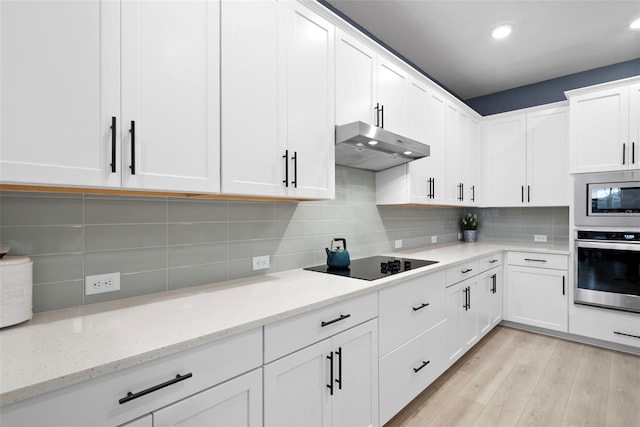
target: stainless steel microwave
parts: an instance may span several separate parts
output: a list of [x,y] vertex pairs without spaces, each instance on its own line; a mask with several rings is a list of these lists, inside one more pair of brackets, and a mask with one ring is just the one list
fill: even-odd
[[575,226],[635,227],[640,228],[640,170],[629,170],[625,171],[582,174],[574,175],[575,219]]

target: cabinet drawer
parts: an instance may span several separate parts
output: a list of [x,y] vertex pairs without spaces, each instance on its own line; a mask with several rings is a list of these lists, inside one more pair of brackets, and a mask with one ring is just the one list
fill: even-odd
[[565,255],[551,254],[531,252],[508,252],[507,259],[507,263],[510,265],[514,265],[532,267],[536,267],[566,270],[568,267],[568,257]]
[[329,337],[335,334],[373,318],[377,316],[377,292],[371,293],[344,301],[287,319],[264,327],[265,351],[265,364],[304,347]]
[[478,273],[486,271],[495,267],[501,266],[503,262],[503,253],[502,252],[487,256],[486,256],[477,260],[478,268]]
[[445,318],[445,272],[441,271],[409,280],[398,285],[379,290],[379,354],[384,355],[395,348],[434,326]]
[[569,329],[570,333],[635,347],[640,349],[640,314],[617,312],[604,311],[600,309],[588,307],[580,307],[576,306],[570,316]]
[[438,377],[442,374],[446,366],[444,353],[445,327],[446,321],[441,323],[380,359],[379,366],[380,425],[383,425]]
[[[258,367],[262,364],[262,336],[260,327],[252,330],[110,374],[36,397],[15,403],[2,408],[2,423],[13,426],[63,426],[118,425],[136,418]],[[176,378],[179,375],[193,374],[189,378],[124,403],[118,402],[130,392],[137,393]]]
[[475,275],[480,272],[480,266],[477,260],[471,260],[451,267],[446,270],[446,285],[447,287],[466,279]]

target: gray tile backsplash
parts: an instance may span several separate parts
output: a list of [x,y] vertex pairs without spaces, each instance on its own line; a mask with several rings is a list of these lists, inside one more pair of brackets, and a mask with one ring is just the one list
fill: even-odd
[[[265,202],[181,199],[177,198],[80,195],[75,194],[11,192],[0,193],[0,241],[12,245],[11,255],[29,255],[34,261],[34,311],[39,312],[150,293],[298,268],[326,262],[324,250],[333,237],[346,237],[351,257],[355,258],[393,251],[394,240],[402,239],[404,249],[431,245],[431,236],[436,235],[439,243],[456,241],[463,208],[429,208],[375,205],[375,176],[372,172],[342,167],[336,167],[336,199],[328,201],[304,202]],[[568,243],[568,208],[549,208],[523,208],[471,209],[482,218],[479,240],[519,242],[533,242],[533,234],[547,234],[550,243]],[[84,275],[121,272],[121,291],[84,297]],[[269,255],[271,266],[268,270],[252,271],[251,256]]]

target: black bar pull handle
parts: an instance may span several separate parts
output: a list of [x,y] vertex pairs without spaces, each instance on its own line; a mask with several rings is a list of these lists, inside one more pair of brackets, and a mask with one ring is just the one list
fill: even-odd
[[380,106],[381,120],[381,128],[384,129],[384,105],[382,105]]
[[333,396],[334,392],[334,388],[333,384],[334,380],[334,359],[333,352],[332,352],[327,356],[327,360],[328,358],[330,362],[330,369],[329,367],[330,373],[330,377],[329,384],[327,384],[327,386],[330,390],[330,395]]
[[321,327],[324,327],[343,320],[348,318],[352,315],[349,314],[345,314],[347,315],[341,315],[337,318],[329,321],[322,321],[321,323]]
[[342,350],[340,346],[336,352],[335,350],[335,353],[338,357],[338,378],[335,379],[335,381],[338,385],[338,389],[341,390],[342,388]]
[[622,163],[623,165],[626,164],[626,143],[623,143],[623,148],[622,152],[623,156],[622,157]]
[[375,125],[376,127],[380,127],[380,104],[378,103],[376,103],[376,107],[374,107],[374,109],[376,112],[376,121]]
[[544,259],[537,259],[525,258],[524,261],[534,262],[538,262],[545,263],[548,261]]
[[463,290],[464,296],[465,302],[464,300],[464,305],[462,306],[467,312],[468,308],[467,301],[468,301],[467,296],[467,289],[466,286]]
[[530,203],[530,185],[527,185],[527,202]]
[[521,200],[523,204],[524,202],[524,186],[521,186]]
[[493,259],[488,262],[491,264],[498,262],[498,261],[497,259]]
[[117,130],[116,121],[116,117],[112,116],[111,121],[111,163],[110,165],[112,174],[116,172],[116,136]]
[[432,199],[436,198],[435,197],[435,178],[436,177],[432,178],[432,187],[433,185],[432,194]]
[[430,363],[430,361],[423,361],[421,365],[417,368],[413,368],[415,374],[416,373],[418,372]]
[[640,339],[640,336],[626,333],[615,331],[613,333],[618,335],[625,336],[629,337],[636,338]]
[[429,303],[422,303],[420,306],[416,307],[412,307],[413,312],[418,311],[430,305]]
[[494,295],[497,291],[497,274],[494,274],[490,277],[492,277],[492,289],[491,291]]
[[565,293],[565,277],[563,274],[562,279],[562,294],[564,297]]
[[630,163],[635,164],[635,142],[632,142],[632,162]]
[[468,303],[467,305],[468,309],[471,309],[471,303],[470,305],[471,300],[471,296],[470,287],[467,287],[467,291]]
[[289,162],[288,149],[287,149],[282,157],[284,160],[285,158],[285,178],[282,182],[286,185],[284,186],[287,187],[289,186]]
[[120,405],[143,396],[185,380],[192,377],[193,375],[192,373],[188,373],[184,375],[177,374],[175,378],[165,382],[141,391],[136,393],[128,392],[126,396],[118,400]]
[[471,198],[471,202],[475,202],[475,185],[473,186],[471,186],[472,195]]
[[462,183],[460,184],[461,188],[461,201],[464,201],[464,184]]
[[465,269],[460,272],[463,274],[465,274],[469,272],[473,271],[473,269]]
[[298,160],[297,151],[295,151],[293,157],[292,155],[292,160],[294,164],[294,176],[292,181],[291,182],[295,189],[296,187],[297,189],[297,164]]
[[130,131],[131,137],[131,163],[129,167],[131,172],[131,176],[136,174],[135,157],[136,150],[135,149],[135,141],[136,143],[135,134],[135,121],[131,121],[130,128],[129,133]]

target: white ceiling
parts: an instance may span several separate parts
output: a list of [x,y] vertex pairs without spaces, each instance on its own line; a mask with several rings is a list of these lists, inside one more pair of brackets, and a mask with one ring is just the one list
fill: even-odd
[[[640,30],[629,30],[630,21],[640,17],[640,0],[621,1],[609,0],[536,1],[516,0],[505,1],[457,0],[327,0],[330,4],[445,86],[462,99],[467,99],[629,60],[640,57]],[[511,22],[515,27],[511,37],[501,40],[492,39],[489,33],[495,25]]]

